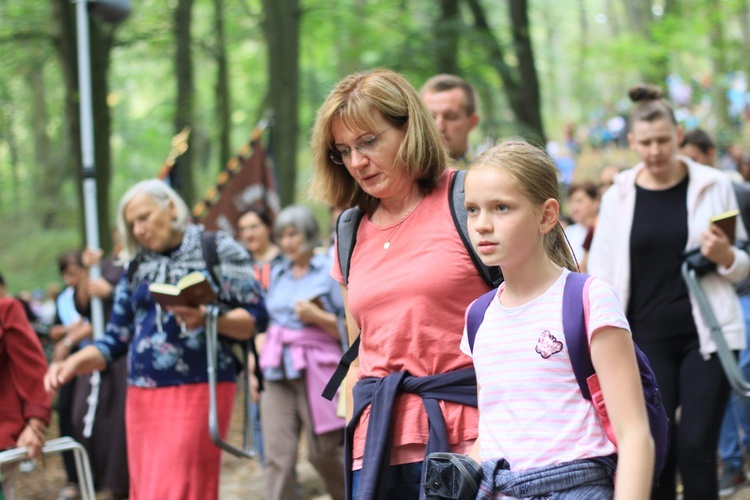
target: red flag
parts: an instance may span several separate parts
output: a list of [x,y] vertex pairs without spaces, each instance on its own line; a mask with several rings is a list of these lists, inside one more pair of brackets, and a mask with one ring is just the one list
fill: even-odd
[[230,160],[224,170],[219,174],[216,185],[209,190],[203,201],[197,204],[193,210],[193,214],[208,230],[222,230],[234,235],[237,219],[250,205],[263,204],[273,214],[278,212],[280,204],[275,180],[270,163],[270,159],[260,140],[260,132],[254,132],[250,144],[244,146],[238,155]]

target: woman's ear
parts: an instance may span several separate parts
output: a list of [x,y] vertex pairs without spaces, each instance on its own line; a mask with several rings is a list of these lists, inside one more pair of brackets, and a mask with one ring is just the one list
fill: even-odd
[[541,232],[545,234],[553,230],[553,228],[557,225],[559,218],[559,204],[557,200],[550,198],[545,201],[542,206],[540,225]]

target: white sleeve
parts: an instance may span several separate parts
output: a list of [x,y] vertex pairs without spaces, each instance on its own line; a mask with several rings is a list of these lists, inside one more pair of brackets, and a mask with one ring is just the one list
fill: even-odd
[[617,222],[617,186],[611,186],[604,195],[600,207],[597,223],[588,257],[587,272],[591,275],[599,278],[610,284],[614,282],[615,245],[616,239],[615,231],[619,230]]

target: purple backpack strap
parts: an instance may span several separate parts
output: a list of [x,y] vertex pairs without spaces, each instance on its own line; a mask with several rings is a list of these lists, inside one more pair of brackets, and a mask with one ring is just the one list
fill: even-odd
[[497,293],[497,289],[492,289],[475,300],[471,305],[469,309],[466,322],[466,326],[469,345],[472,352],[477,332],[480,325],[483,322],[486,310]]
[[563,328],[574,373],[584,398],[591,400],[591,396],[588,385],[587,380],[595,371],[591,359],[586,324],[584,305],[584,291],[588,288],[587,284],[592,278],[586,274],[571,272],[568,276],[564,286],[562,310]]

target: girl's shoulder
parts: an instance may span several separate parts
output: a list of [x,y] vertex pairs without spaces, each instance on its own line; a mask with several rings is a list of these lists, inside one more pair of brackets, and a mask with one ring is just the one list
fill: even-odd
[[616,297],[616,294],[614,288],[602,279],[588,274],[588,291],[589,299],[595,298],[599,298],[603,297],[612,296]]
[[588,293],[584,300],[584,310],[588,318],[588,328],[590,333],[604,326],[613,326],[627,330],[630,330],[622,305],[615,291],[610,285],[600,278],[590,277],[588,289]]

